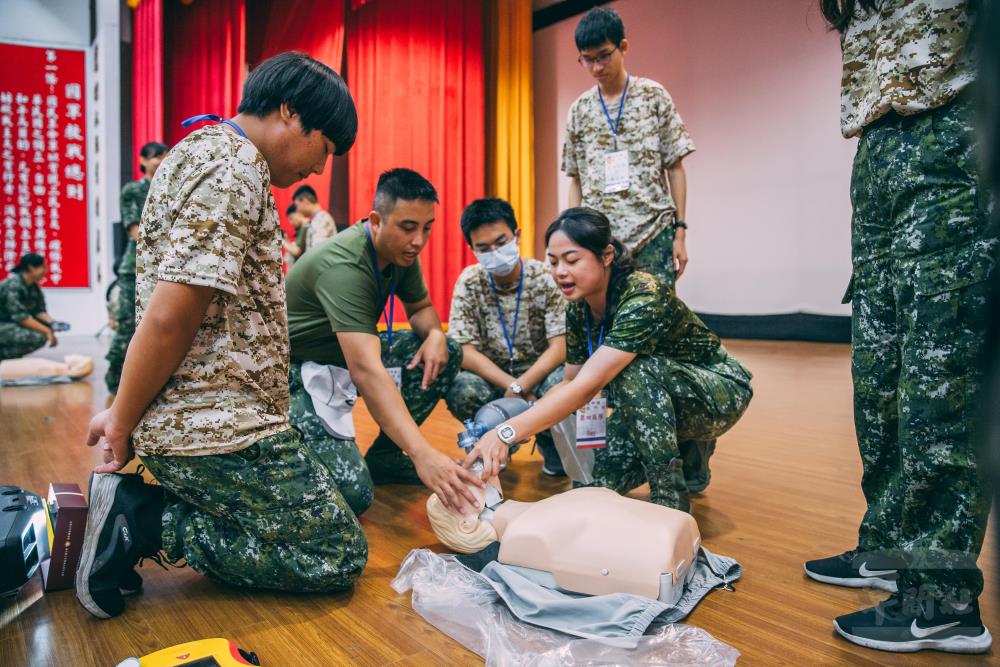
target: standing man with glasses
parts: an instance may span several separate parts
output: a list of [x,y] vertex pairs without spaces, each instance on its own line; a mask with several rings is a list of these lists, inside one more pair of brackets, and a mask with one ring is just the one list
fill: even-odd
[[686,176],[681,160],[696,149],[668,92],[659,83],[640,77],[633,77],[625,70],[624,59],[629,47],[620,16],[614,9],[592,8],[576,27],[575,38],[581,64],[599,83],[579,97],[570,108],[561,168],[571,179],[568,207],[586,206],[598,210],[610,219],[614,237],[620,239],[647,271],[656,275],[671,287],[684,272],[688,259],[685,243]]

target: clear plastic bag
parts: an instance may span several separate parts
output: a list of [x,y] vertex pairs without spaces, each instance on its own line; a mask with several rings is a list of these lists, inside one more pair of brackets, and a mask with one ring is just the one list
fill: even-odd
[[576,444],[576,413],[574,412],[560,422],[550,428],[550,432],[553,438],[553,442],[559,455],[565,471],[572,481],[581,484],[589,484],[593,481],[594,453],[592,449],[577,449]]
[[650,634],[635,638],[599,640],[584,639],[526,624],[515,618],[503,604],[491,586],[451,557],[436,554],[426,549],[410,551],[391,585],[398,594],[412,589],[412,607],[428,622],[483,658],[487,666],[505,666],[534,667],[600,665],[633,666],[661,665],[694,666],[734,665],[739,655],[737,650],[717,640],[700,628],[681,624],[661,625]]

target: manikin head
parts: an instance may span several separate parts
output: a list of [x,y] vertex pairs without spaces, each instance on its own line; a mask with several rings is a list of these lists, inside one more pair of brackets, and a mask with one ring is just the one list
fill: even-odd
[[587,12],[577,25],[575,32],[575,41],[579,53],[578,62],[600,83],[614,82],[625,74],[624,57],[630,46],[625,38],[623,23],[618,13],[614,9],[597,7]]
[[[489,519],[493,512],[485,508],[485,491],[468,483],[467,488],[479,498],[479,508],[476,513],[460,514],[445,507],[435,493],[428,498],[426,508],[433,531],[442,544],[459,553],[474,553],[498,540],[498,533]],[[495,477],[486,482],[499,488],[499,480]]]
[[326,65],[301,53],[287,51],[266,60],[250,73],[245,83],[238,113],[255,121],[253,130],[254,142],[268,164],[272,184],[278,188],[288,187],[312,173],[322,174],[330,155],[343,155],[353,146],[357,134],[358,118],[352,97],[343,79]]
[[513,209],[509,203],[500,198],[485,198],[475,200],[468,205],[462,213],[461,226],[464,237],[485,270],[498,278],[513,274],[520,261],[519,229]]
[[148,142],[141,147],[139,156],[140,170],[146,179],[151,181],[156,171],[169,149],[165,144],[158,142]]
[[37,284],[45,277],[47,270],[44,258],[40,255],[33,253],[26,253],[10,271],[20,274],[25,283],[29,285]]
[[434,187],[426,178],[411,169],[397,168],[385,172],[380,176],[376,189],[373,206],[368,218],[376,253],[380,261],[402,267],[412,266],[428,242],[436,214],[435,206],[438,202],[438,196]]

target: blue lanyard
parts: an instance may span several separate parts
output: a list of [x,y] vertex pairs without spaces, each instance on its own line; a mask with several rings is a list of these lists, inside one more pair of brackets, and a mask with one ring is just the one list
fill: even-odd
[[[585,302],[583,306],[585,310],[587,330],[588,357],[593,355],[594,351],[591,328],[591,316],[589,307]],[[602,322],[599,333],[598,347],[600,347],[603,343],[605,332],[605,327]]]
[[217,115],[213,114],[203,114],[188,118],[181,123],[182,127],[187,128],[196,123],[206,121],[211,121],[225,124],[233,128],[242,138],[247,138],[246,134],[238,124],[228,119],[224,119]]
[[[390,284],[388,303],[388,312],[382,307],[382,313],[385,317],[388,329],[387,331],[388,347],[391,351],[393,334],[394,308],[394,300],[396,288],[396,280],[397,278],[395,265],[391,265],[391,272],[392,276]],[[377,256],[368,223],[366,220],[364,229],[368,239],[371,258],[376,279],[379,297],[381,298],[383,290],[382,276],[378,266]]]
[[627,75],[626,85],[619,103],[616,120],[612,122],[611,117],[599,87],[598,85],[598,90],[599,100],[605,116],[614,137],[615,147],[617,150],[617,140],[621,119],[630,81],[630,75]]
[[522,297],[522,292],[524,277],[523,260],[521,260],[514,318],[513,323],[513,336],[509,335],[506,325],[504,316],[501,308],[499,296],[497,292],[493,275],[489,273],[490,284],[495,300],[497,312],[505,339],[509,354],[509,373],[513,375],[514,361],[514,343],[516,339],[519,317],[519,313]]

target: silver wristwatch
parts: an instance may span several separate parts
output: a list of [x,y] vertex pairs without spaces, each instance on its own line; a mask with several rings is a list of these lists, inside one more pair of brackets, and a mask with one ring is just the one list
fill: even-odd
[[523,392],[523,386],[516,381],[513,381],[509,386],[510,391],[515,395],[520,396]]
[[514,428],[508,424],[504,423],[499,425],[495,429],[499,439],[508,446],[514,445],[516,438],[516,432]]

